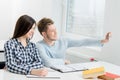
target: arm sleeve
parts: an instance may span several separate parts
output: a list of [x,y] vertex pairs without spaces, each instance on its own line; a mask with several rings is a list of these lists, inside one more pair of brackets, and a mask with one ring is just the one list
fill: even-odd
[[103,45],[101,42],[101,40],[91,39],[83,39],[79,40],[67,39],[68,45],[68,47],[75,47],[88,46],[95,46],[102,47]]
[[38,51],[38,50],[35,45],[33,47],[34,51],[33,55],[34,53],[34,63],[28,65],[27,63],[26,67],[30,68],[29,71],[28,75],[29,73],[30,75],[30,73],[33,68],[35,69],[39,69],[44,67],[44,64],[42,60]]
[[6,65],[7,70],[14,73],[21,74],[26,74],[30,73],[30,67],[26,66],[23,66],[18,64],[16,58],[15,60],[15,56],[14,52],[13,52],[15,47],[10,43],[6,43],[4,46],[5,51]]
[[49,57],[46,52],[45,49],[46,48],[43,48],[38,42],[36,45],[39,51],[39,53],[45,64],[45,66],[50,67],[54,65],[58,65],[61,64],[59,65],[64,64],[64,60],[63,59],[53,58]]
[[40,68],[44,67],[44,64],[41,58],[38,50],[36,46],[35,44],[34,47],[35,51],[34,49],[35,53],[34,55],[36,63],[34,63],[39,65],[39,69]]

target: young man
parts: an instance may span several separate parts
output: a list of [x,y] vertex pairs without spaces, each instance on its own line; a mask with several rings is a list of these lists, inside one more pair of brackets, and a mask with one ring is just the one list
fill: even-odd
[[45,66],[51,67],[53,65],[58,65],[69,64],[70,62],[66,60],[65,61],[65,57],[66,49],[67,49],[71,47],[75,47],[88,46],[102,46],[103,44],[108,42],[109,40],[109,36],[110,32],[108,33],[107,34],[105,38],[106,39],[101,40],[97,40],[85,39],[81,40],[67,39],[64,38],[58,39],[56,28],[55,29],[54,23],[51,19],[47,18],[45,18],[41,19],[38,23],[38,29],[40,33],[43,37],[43,40],[38,42],[37,43],[36,45],[39,50],[39,52],[45,64]]

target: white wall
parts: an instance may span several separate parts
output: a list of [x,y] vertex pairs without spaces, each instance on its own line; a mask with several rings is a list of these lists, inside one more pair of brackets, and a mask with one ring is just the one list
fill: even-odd
[[120,61],[119,63],[120,59],[120,35],[119,37],[120,31],[120,0],[106,0],[106,4],[105,15],[105,21],[104,32],[106,32],[111,31],[112,33],[112,38],[110,39],[110,43],[104,46],[104,47],[101,53],[101,59],[111,62],[115,64],[116,64],[120,65]]
[[[46,17],[52,18],[55,22],[55,24],[58,30],[60,30],[61,24],[61,14],[62,9],[61,4],[62,6],[62,0],[1,0],[0,5],[0,11],[1,9],[0,13],[1,11],[0,15],[1,13],[0,18],[0,25],[1,23],[0,29],[1,27],[0,32],[0,40],[4,40],[3,39],[5,40],[10,38],[11,37],[12,37],[14,30],[17,19],[22,15],[26,14],[31,16],[37,21],[39,21],[41,18]],[[39,38],[40,36],[37,30],[36,31],[35,35],[33,39],[35,42],[39,40],[41,38]]]
[[11,29],[12,25],[12,20],[11,22],[12,16],[12,12],[11,8],[12,10],[11,1],[9,0],[0,0],[0,40],[6,39],[10,38],[8,37],[12,35],[11,34],[12,28]]

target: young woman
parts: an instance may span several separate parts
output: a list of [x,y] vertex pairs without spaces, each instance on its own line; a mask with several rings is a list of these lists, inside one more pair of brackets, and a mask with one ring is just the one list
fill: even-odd
[[20,17],[17,22],[16,25],[14,32],[13,37],[5,43],[4,47],[5,51],[6,65],[6,69],[11,72],[19,74],[23,74],[28,75],[26,74],[31,74],[39,76],[46,76],[48,72],[45,68],[44,69],[43,63],[39,55],[38,50],[35,45],[34,43],[30,42],[30,40],[32,37],[34,33],[34,30],[36,26],[36,24],[35,20],[31,17],[27,15],[24,15]]

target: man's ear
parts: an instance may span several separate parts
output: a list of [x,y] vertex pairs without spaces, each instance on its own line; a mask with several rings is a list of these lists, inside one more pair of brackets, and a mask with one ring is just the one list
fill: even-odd
[[45,37],[46,33],[44,32],[42,32],[42,36]]

